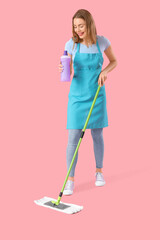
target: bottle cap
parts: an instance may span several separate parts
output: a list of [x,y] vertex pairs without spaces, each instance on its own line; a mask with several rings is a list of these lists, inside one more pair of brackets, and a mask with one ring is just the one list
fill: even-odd
[[66,50],[65,50],[63,55],[68,55]]

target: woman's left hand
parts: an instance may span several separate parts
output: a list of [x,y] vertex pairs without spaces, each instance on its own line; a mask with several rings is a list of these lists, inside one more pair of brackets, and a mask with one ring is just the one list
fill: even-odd
[[103,86],[105,81],[106,81],[107,77],[107,73],[103,71],[102,71],[99,76],[98,83],[98,85]]

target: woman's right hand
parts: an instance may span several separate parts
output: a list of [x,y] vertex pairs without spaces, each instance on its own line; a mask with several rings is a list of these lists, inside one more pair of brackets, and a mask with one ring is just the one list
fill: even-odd
[[61,63],[57,66],[59,66],[59,72],[61,73],[62,72],[64,68],[62,64]]

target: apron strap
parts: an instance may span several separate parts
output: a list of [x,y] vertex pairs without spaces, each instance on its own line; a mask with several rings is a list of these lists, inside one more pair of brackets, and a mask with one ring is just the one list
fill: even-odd
[[77,52],[79,52],[80,47],[80,43],[78,43],[77,46]]
[[96,42],[99,53],[102,54],[102,53],[99,46],[98,42],[98,38]]

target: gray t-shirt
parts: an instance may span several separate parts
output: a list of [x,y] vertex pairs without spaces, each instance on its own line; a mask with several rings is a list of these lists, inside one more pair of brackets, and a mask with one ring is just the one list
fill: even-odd
[[[103,55],[103,53],[110,45],[111,44],[109,40],[103,36],[101,36],[97,35],[98,42],[100,49],[102,53]],[[88,47],[85,45],[81,43],[80,46],[80,53],[98,53],[97,45],[95,44],[93,44]],[[77,50],[77,44],[76,42],[73,50],[73,43],[74,43],[72,39],[72,38],[67,42],[66,42],[65,46],[65,50],[67,50],[69,54],[73,55],[72,56],[72,60],[74,60],[75,54]]]

